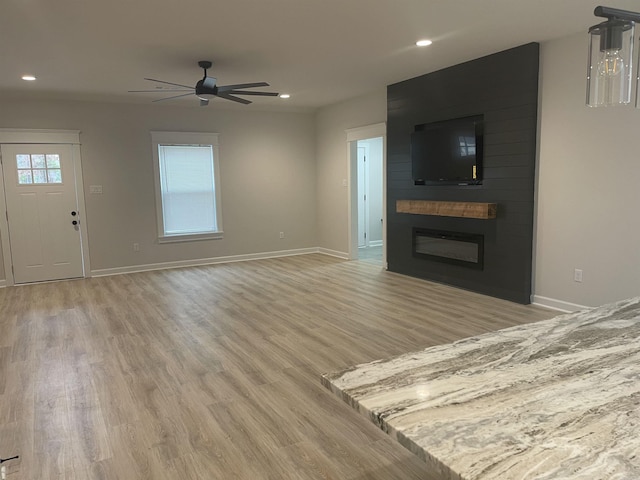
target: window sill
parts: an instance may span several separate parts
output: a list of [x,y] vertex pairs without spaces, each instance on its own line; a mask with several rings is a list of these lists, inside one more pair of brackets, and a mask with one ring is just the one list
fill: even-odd
[[222,230],[217,232],[206,233],[198,234],[188,234],[178,235],[162,236],[158,238],[158,243],[162,244],[167,243],[172,243],[185,242],[207,240],[223,239],[223,234]]

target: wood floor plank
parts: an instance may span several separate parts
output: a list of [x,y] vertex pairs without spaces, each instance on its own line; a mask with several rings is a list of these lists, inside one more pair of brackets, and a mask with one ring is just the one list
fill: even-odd
[[151,479],[328,480],[438,479],[434,472],[321,386],[319,374],[514,325],[553,317],[554,313],[534,306],[524,306],[384,271],[372,260],[350,262],[318,254],[13,287],[0,290],[0,457],[18,453],[22,458],[7,465],[14,478],[125,480]]

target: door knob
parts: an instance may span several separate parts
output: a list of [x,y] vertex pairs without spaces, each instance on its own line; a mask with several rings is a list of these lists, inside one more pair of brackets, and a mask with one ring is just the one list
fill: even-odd
[[72,211],[71,214],[72,216],[76,216],[77,214],[77,212],[76,211]]

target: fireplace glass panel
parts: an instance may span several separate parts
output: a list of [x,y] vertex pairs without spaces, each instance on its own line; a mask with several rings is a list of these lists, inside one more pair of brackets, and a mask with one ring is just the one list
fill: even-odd
[[428,258],[432,260],[442,262],[466,266],[472,268],[483,268],[483,235],[460,232],[441,231],[437,230],[414,229],[413,234],[413,252],[415,256]]

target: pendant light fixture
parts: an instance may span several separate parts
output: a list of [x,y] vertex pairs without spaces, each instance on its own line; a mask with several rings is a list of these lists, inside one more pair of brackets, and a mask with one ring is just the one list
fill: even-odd
[[[633,79],[633,58],[635,22],[640,22],[640,13],[633,12],[606,7],[599,6],[594,9],[594,15],[606,18],[606,21],[589,28],[589,64],[587,74],[587,92],[586,103],[592,107],[626,105],[630,104]],[[638,106],[638,93],[636,93],[636,106]]]

